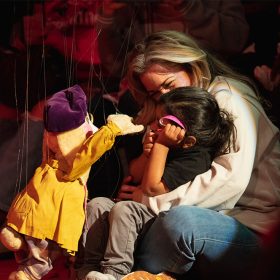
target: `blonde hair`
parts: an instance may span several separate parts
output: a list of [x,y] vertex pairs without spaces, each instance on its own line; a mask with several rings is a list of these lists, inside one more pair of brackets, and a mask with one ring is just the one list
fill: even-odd
[[207,90],[210,84],[215,77],[220,75],[226,77],[232,78],[251,85],[255,89],[249,79],[235,72],[229,67],[206,51],[202,50],[192,38],[180,32],[167,30],[156,32],[150,35],[143,41],[135,45],[134,49],[128,58],[127,65],[127,81],[132,94],[142,109],[138,115],[136,122],[138,123],[147,124],[154,119],[155,103],[149,96],[140,80],[141,74],[148,70],[150,66],[156,63],[166,67],[168,69],[183,69],[187,72],[191,79],[191,86],[199,87]]

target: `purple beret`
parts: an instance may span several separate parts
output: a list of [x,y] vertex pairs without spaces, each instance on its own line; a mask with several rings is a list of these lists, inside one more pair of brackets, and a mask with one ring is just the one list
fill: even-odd
[[44,121],[45,129],[50,132],[62,132],[74,129],[78,127],[84,123],[87,113],[87,109],[86,96],[84,92],[80,86],[75,85],[64,90],[58,92],[53,95],[47,102],[44,109]]

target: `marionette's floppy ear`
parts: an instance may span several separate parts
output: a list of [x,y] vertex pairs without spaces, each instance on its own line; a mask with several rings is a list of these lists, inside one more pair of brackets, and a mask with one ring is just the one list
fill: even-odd
[[124,135],[129,134],[133,134],[141,132],[144,130],[144,126],[142,125],[135,125],[133,122],[133,118],[127,115],[123,114],[114,114],[108,116],[107,121],[108,123],[111,122],[118,126],[121,131],[121,134]]

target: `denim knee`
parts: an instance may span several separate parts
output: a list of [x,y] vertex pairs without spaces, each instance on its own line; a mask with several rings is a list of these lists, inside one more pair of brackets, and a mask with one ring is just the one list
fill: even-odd
[[[192,206],[177,206],[167,211],[161,212],[144,238],[139,250],[138,257],[139,262],[138,269],[147,269],[153,272],[168,271],[180,274],[188,272],[195,262],[198,267],[203,267],[203,271],[211,271],[215,273],[220,271],[213,268],[218,268],[222,266],[227,268],[228,271],[231,266],[236,270],[245,264],[255,263],[251,260],[258,250],[259,246],[258,236],[252,231],[233,218],[222,214],[213,210]],[[212,266],[208,266],[211,262]]]
[[168,211],[160,213],[157,220],[158,226],[164,230],[166,235],[169,231],[172,236],[173,241],[175,236],[185,234],[187,233],[192,236],[194,235],[194,232],[198,232],[201,230],[201,226],[205,223],[204,211],[209,212],[213,210],[203,209],[202,212],[200,208],[193,206],[179,206],[172,208]]

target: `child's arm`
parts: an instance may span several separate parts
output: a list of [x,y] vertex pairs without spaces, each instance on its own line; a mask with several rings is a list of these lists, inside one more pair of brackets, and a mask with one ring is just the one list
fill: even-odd
[[148,160],[147,161],[146,167],[144,171],[143,178],[141,185],[142,190],[145,195],[148,196],[154,196],[165,193],[169,191],[167,187],[162,180],[163,172],[164,174],[164,169],[166,162],[167,155],[169,150],[169,147],[162,144],[156,141],[154,145],[150,156]]
[[161,180],[163,175],[169,148],[175,145],[180,143],[184,137],[185,131],[179,127],[173,126],[175,125],[168,124],[159,134],[153,146],[150,156],[147,161],[146,167],[144,171],[143,178],[141,185],[141,189],[146,196],[154,196],[169,192],[168,186]]
[[146,132],[143,145],[143,153],[138,157],[132,160],[129,165],[129,173],[132,177],[133,179],[133,183],[140,184],[142,180],[145,167],[147,164],[148,159],[150,155],[153,145],[155,136],[154,132],[150,131]]

